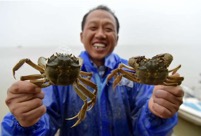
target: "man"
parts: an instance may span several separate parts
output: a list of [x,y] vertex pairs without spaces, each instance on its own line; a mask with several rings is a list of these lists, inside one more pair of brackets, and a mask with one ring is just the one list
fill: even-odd
[[120,136],[124,135],[128,136],[132,135],[137,136],[163,136],[170,135],[174,126],[177,124],[177,111],[182,103],[183,91],[180,86],[164,86],[160,85],[156,86],[145,85],[132,82],[127,79],[123,79],[114,91],[112,87],[113,80],[110,80],[107,84],[106,78],[111,71],[117,68],[120,63],[124,63],[127,64],[127,60],[122,59],[116,54],[112,53],[118,42],[119,23],[118,19],[112,11],[107,7],[101,5],[91,10],[83,17],[82,26],[82,31],[80,35],[80,39],[84,46],[86,51],[81,52],[80,56],[84,61],[81,70],[88,72],[93,72],[92,81],[97,84],[98,88],[97,100],[95,106],[89,111],[87,111],[86,118],[78,125],[72,128],[71,127],[77,120],[67,120],[65,119],[75,115],[80,109],[83,104],[82,100],[77,95],[71,86],[50,86],[42,90],[31,82],[19,81],[13,84],[8,90],[8,94],[6,102],[11,112],[7,115],[5,117],[2,123],[2,135],[55,135],[56,131],[60,128],[60,135],[71,136],[111,136],[109,135]]

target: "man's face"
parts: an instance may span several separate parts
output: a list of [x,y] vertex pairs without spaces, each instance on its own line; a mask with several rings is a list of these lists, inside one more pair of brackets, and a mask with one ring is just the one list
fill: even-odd
[[83,43],[86,50],[89,54],[92,60],[93,61],[98,65],[101,63],[103,63],[104,58],[112,52],[117,44],[118,38],[117,29],[115,19],[109,12],[101,10],[95,10],[90,13],[86,19],[85,25],[80,35],[81,41]]

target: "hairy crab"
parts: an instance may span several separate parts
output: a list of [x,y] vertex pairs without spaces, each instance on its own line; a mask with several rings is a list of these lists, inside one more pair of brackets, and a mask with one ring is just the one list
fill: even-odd
[[[174,75],[181,66],[182,65],[180,65],[175,68],[171,70],[169,70],[167,69],[171,63],[173,59],[173,57],[172,55],[168,53],[163,53],[165,54],[159,54],[151,58],[145,58],[145,56],[131,57],[128,62],[129,66],[121,63],[118,67],[118,68],[114,70],[108,75],[107,80],[108,82],[112,77],[116,77],[115,78],[113,85],[114,89],[116,87],[123,77],[124,77],[132,81],[145,84],[156,85],[176,86],[181,84],[185,77],[175,76]],[[128,70],[126,70],[122,68],[126,68]],[[172,72],[172,74],[170,75],[168,74]]]
[[[46,87],[52,85],[73,85],[75,91],[78,95],[83,101],[84,103],[81,109],[78,113],[78,114],[71,118],[67,118],[67,120],[72,120],[70,119],[78,118],[78,119],[72,127],[76,126],[83,120],[84,120],[86,113],[86,111],[90,110],[94,105],[96,100],[97,88],[96,84],[93,83],[90,79],[92,75],[92,73],[85,72],[80,70],[80,69],[82,62],[81,58],[76,57],[71,54],[55,53],[57,54],[54,54],[49,58],[40,57],[38,60],[38,64],[33,63],[30,59],[26,58],[25,59],[21,59],[13,68],[13,75],[15,78],[15,71],[16,71],[25,63],[26,63],[32,67],[40,72],[40,74],[35,74],[23,76],[21,76],[20,80],[28,80],[33,83],[39,86],[40,87]],[[91,91],[87,89],[85,85],[86,85],[93,89],[95,91],[91,92]],[[90,98],[90,101],[88,101],[88,98]]]

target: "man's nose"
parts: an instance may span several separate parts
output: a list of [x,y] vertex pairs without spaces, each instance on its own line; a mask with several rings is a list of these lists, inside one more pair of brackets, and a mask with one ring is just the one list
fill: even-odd
[[99,38],[106,38],[106,36],[104,31],[101,27],[100,30],[99,28],[96,34],[96,37]]

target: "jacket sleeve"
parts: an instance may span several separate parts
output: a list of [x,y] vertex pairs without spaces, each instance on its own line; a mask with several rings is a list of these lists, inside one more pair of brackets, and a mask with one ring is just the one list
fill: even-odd
[[163,119],[155,115],[149,110],[148,105],[149,98],[151,97],[153,90],[153,86],[137,84],[135,84],[135,90],[137,87],[136,94],[137,92],[134,102],[135,103],[132,109],[133,128],[136,135],[145,136],[170,136],[172,132],[174,127],[177,123],[178,119],[177,118],[177,113],[172,117],[167,119]]
[[51,88],[54,88],[52,87],[48,87],[43,90],[45,94],[45,97],[43,102],[46,107],[47,107],[47,111],[40,119],[36,124],[30,127],[22,127],[11,113],[8,113],[4,118],[1,124],[1,135],[4,136],[31,136],[42,136],[46,135],[50,136],[54,136],[61,123],[61,118],[59,113],[58,112],[60,111],[58,105],[59,105],[58,103],[57,90]]

